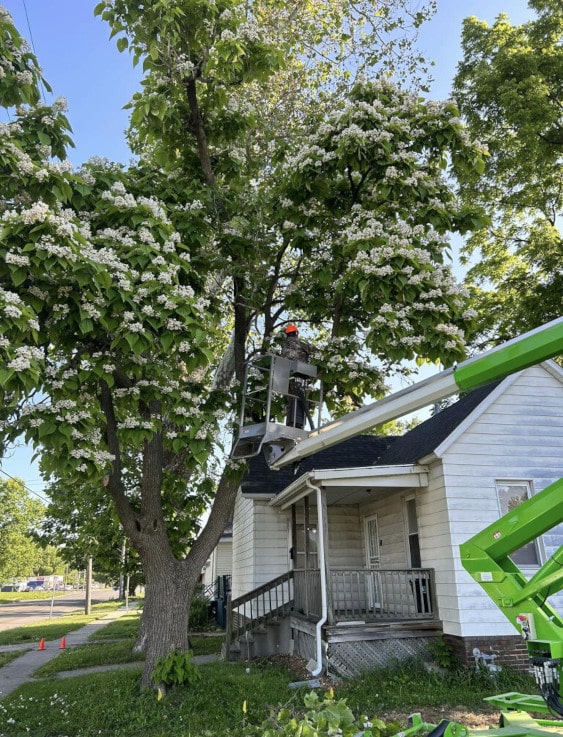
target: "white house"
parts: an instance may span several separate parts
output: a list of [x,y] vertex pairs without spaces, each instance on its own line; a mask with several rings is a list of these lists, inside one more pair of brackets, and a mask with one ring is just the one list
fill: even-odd
[[217,545],[212,552],[202,571],[201,582],[205,589],[208,589],[216,584],[218,579],[226,576],[230,578],[232,571],[232,523],[229,523],[222,534]]
[[[287,625],[277,639],[269,637],[267,647],[295,651],[310,660],[314,674],[324,667],[344,675],[426,650],[431,639],[442,636],[452,644],[460,660],[471,660],[473,649],[499,652],[499,662],[519,667],[526,659],[525,645],[515,628],[462,566],[458,546],[503,515],[511,506],[563,477],[563,370],[550,360],[470,393],[400,438],[360,436],[304,459],[297,468],[271,472],[261,457],[252,458],[236,502],[233,521],[231,628],[237,635],[246,634],[274,617]],[[563,525],[516,553],[514,559],[526,575],[531,575],[563,544]],[[563,595],[549,599],[558,610],[563,610]]]

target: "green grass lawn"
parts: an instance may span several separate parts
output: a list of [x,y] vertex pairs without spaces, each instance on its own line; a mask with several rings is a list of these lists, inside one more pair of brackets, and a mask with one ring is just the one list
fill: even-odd
[[486,709],[483,699],[487,696],[512,691],[520,691],[526,693],[536,693],[537,689],[533,680],[529,675],[504,669],[495,680],[485,674],[475,672],[473,668],[459,669],[452,669],[442,674],[428,670],[420,663],[413,660],[367,674],[346,684],[346,692],[349,704],[354,708],[361,708],[362,704],[369,704],[373,710],[386,712],[402,709],[407,705],[414,711],[442,705],[452,707],[462,705],[470,709]]
[[[31,591],[27,592],[0,592],[0,605],[5,604],[12,604],[21,601],[52,599],[53,595],[52,591]],[[62,596],[68,592],[60,591],[55,591],[55,598]]]
[[[26,733],[34,737],[99,737],[261,737],[265,718],[282,705],[303,711],[303,699],[308,689],[289,689],[293,678],[283,665],[254,661],[250,663],[213,663],[199,667],[202,678],[190,687],[177,688],[160,700],[154,692],[140,690],[140,664],[131,663],[131,668],[64,679],[48,678],[43,667],[44,680],[27,685],[0,701],[0,737],[17,737]],[[444,675],[429,672],[414,661],[410,661],[335,685],[335,699],[344,698],[356,717],[363,713],[372,718],[392,712],[408,715],[412,711],[421,711],[424,717],[424,706],[443,706],[447,717],[447,707],[485,708],[482,699],[490,694],[514,690],[535,693],[529,676],[503,671],[496,682],[484,675],[476,675],[472,669],[450,672]],[[73,659],[82,668],[86,663],[121,662],[131,644],[131,640],[120,643],[101,643],[64,652],[50,663],[63,662],[66,670]],[[391,734],[406,726],[406,721],[389,728]]]
[[122,602],[115,600],[97,604],[92,606],[90,616],[79,612],[63,615],[50,620],[46,619],[40,622],[27,625],[0,632],[0,645],[4,645],[37,642],[43,637],[46,641],[59,639],[71,632],[97,619],[122,606]]
[[[203,676],[197,685],[187,690],[181,689],[159,701],[154,692],[139,692],[139,669],[129,669],[67,679],[37,682],[24,687],[0,702],[0,736],[11,737],[26,733],[33,735],[66,735],[74,737],[187,737],[235,736],[246,737],[245,722],[260,725],[271,704],[282,703],[291,697],[288,688],[290,677],[282,668],[272,668],[264,672],[254,668],[251,674],[246,673],[244,664],[215,663],[201,667]],[[247,705],[246,714],[242,711],[245,700]]]
[[96,641],[130,639],[135,637],[139,626],[141,610],[135,607],[125,614],[123,614],[114,621],[106,625],[96,633],[89,638]]
[[[117,642],[94,642],[88,645],[74,647],[61,652],[57,657],[44,664],[34,673],[38,677],[49,677],[61,672],[93,667],[110,664],[139,662],[144,659],[143,655],[133,652],[134,639],[129,639]],[[220,654],[221,639],[217,638],[191,637],[192,651],[194,655]]]
[[0,668],[13,660],[14,660],[24,654],[25,654],[26,650],[17,650],[19,651],[0,652]]
[[143,660],[143,655],[133,653],[133,640],[127,640],[122,642],[110,643],[95,643],[74,647],[61,652],[58,656],[41,666],[34,674],[38,677],[50,677],[57,673],[85,668],[122,663],[134,662]]

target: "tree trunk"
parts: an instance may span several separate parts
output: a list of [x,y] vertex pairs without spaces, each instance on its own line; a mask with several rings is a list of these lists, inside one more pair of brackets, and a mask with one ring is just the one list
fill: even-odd
[[142,681],[143,688],[155,688],[158,684],[153,681],[153,671],[158,660],[175,651],[185,652],[189,649],[188,630],[188,618],[189,608],[198,575],[196,571],[190,571],[186,561],[164,560],[149,543],[142,557],[142,562],[146,577],[146,590],[140,630],[134,650],[145,652],[145,662]]

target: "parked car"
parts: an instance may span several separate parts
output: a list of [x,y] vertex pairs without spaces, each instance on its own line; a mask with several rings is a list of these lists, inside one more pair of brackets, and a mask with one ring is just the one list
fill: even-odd
[[12,585],[6,584],[7,585],[2,585],[1,590],[1,592],[14,592],[18,591],[18,587],[16,585]]

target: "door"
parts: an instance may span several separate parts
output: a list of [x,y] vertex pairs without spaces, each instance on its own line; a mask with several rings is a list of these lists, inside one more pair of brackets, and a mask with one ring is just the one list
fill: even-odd
[[[380,542],[378,530],[378,522],[377,515],[373,515],[364,519],[364,533],[366,553],[366,568],[372,572],[380,568]],[[381,608],[381,583],[379,574],[373,573],[367,576],[367,584],[366,591],[369,609]]]

